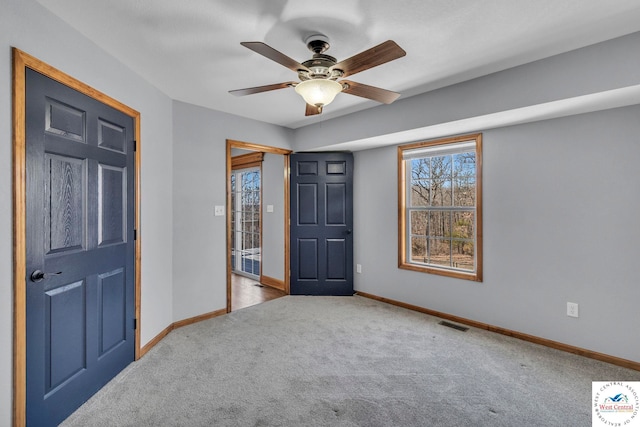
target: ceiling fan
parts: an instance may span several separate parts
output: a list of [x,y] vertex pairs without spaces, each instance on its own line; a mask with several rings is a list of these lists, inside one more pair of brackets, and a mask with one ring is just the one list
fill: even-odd
[[300,82],[291,81],[263,86],[228,91],[233,95],[242,96],[291,87],[295,88],[296,92],[303,97],[306,103],[306,116],[314,115],[322,113],[323,107],[332,102],[336,95],[342,92],[388,104],[396,100],[401,94],[369,85],[346,80],[337,80],[405,56],[406,52],[393,41],[389,40],[342,61],[338,63],[335,58],[324,53],[330,47],[328,38],[323,35],[317,34],[309,37],[304,41],[313,53],[313,57],[301,64],[262,42],[241,42],[242,45],[296,72]]

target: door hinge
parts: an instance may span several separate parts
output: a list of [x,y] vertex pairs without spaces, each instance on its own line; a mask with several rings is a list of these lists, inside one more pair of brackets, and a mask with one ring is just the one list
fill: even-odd
[[135,317],[133,320],[133,329],[136,330],[137,330],[137,320]]
[[137,240],[137,231],[135,228],[133,231],[133,240]]
[[133,150],[134,152],[137,151],[137,141],[135,140],[133,140]]

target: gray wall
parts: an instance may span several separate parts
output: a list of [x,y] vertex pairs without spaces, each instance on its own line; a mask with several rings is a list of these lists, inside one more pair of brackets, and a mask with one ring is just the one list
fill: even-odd
[[[284,262],[284,234],[285,230],[284,193],[284,156],[266,152],[262,167],[262,216],[263,222],[262,227],[263,233],[262,240],[262,274],[281,281],[285,279]],[[273,205],[273,212],[267,212],[267,205]]]
[[226,205],[226,139],[230,139],[287,149],[291,147],[291,131],[277,126],[251,120],[180,102],[173,101],[173,129],[174,133],[173,164],[174,175],[173,186],[173,238],[173,319],[179,320],[226,308],[226,217],[214,217],[214,205]]
[[146,343],[172,322],[171,312],[172,302],[172,198],[172,104],[169,98],[85,38],[33,0],[3,0],[0,16],[0,200],[0,270],[0,426],[10,426],[12,394],[12,323],[13,279],[12,236],[11,85],[11,46],[17,47],[65,72],[137,110],[141,113],[141,142],[142,156],[141,175],[142,197],[141,215],[142,257],[142,344]]
[[[362,274],[355,274],[355,286],[357,290],[639,362],[640,358],[640,340],[635,339],[640,321],[640,287],[637,280],[640,198],[638,190],[640,155],[640,105],[487,131],[483,133],[484,281],[480,283],[397,269],[397,156],[395,147],[355,152],[354,240],[355,262],[362,264]],[[567,301],[579,303],[580,318],[566,317]]]

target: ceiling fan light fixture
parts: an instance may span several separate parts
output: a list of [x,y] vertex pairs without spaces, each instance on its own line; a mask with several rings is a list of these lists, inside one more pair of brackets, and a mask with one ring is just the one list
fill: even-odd
[[322,107],[327,105],[332,102],[337,94],[341,92],[343,88],[341,84],[333,80],[323,79],[312,79],[303,81],[297,84],[294,90],[300,95],[301,95],[307,104]]

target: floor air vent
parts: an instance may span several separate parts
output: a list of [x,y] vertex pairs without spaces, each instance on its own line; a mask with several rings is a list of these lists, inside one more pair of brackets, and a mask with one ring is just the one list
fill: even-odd
[[464,332],[468,330],[470,328],[455,324],[445,321],[440,321],[439,324],[445,326]]

